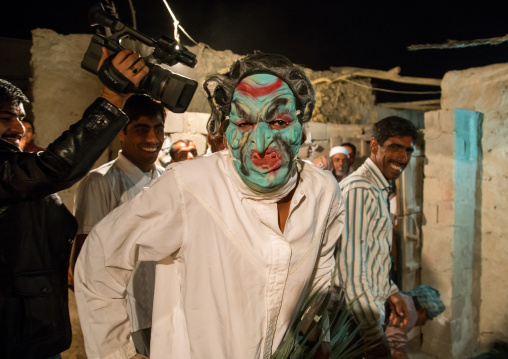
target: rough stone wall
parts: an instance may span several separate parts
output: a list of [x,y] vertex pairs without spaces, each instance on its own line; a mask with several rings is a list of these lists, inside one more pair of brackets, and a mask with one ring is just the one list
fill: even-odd
[[[370,124],[376,121],[376,112],[374,107],[375,97],[372,92],[372,87],[369,79],[337,80],[337,74],[331,71],[313,71],[309,69],[304,70],[315,87],[316,93],[316,107],[314,111],[312,121],[316,122],[342,124]],[[232,62],[242,57],[229,51],[215,51],[202,44],[188,48],[197,55],[198,65],[195,69],[181,68],[181,73],[195,79],[201,84],[208,75],[227,70]],[[204,90],[200,86],[188,110],[194,112],[209,112]]]
[[[422,283],[432,283],[440,289],[443,300],[450,308],[440,317],[426,325],[424,329],[424,350],[443,358],[454,357],[458,353],[474,349],[479,342],[479,349],[485,348],[496,340],[508,340],[508,316],[504,308],[508,291],[507,269],[504,264],[508,255],[506,211],[508,206],[506,200],[508,193],[508,168],[506,162],[508,151],[508,99],[506,93],[508,86],[508,63],[447,73],[442,82],[442,111],[426,113],[425,122],[426,159],[424,190],[424,211],[426,223],[423,228]],[[461,241],[458,235],[471,219],[462,218],[461,209],[454,197],[456,188],[462,185],[460,175],[454,179],[454,173],[463,161],[453,156],[456,152],[455,142],[454,111],[458,108],[483,113],[483,135],[479,155],[484,157],[478,170],[475,197],[467,199],[478,204],[474,210],[474,228],[470,228],[463,236],[474,236],[474,242]],[[467,332],[476,334],[469,343],[463,341],[468,337]],[[462,172],[462,177],[469,176]]]
[[188,111],[192,112],[209,113],[210,109],[207,101],[205,92],[202,87],[202,85],[207,76],[211,75],[218,72],[223,72],[228,70],[231,63],[242,56],[235,54],[229,50],[223,51],[216,51],[202,44],[196,46],[188,47],[189,50],[196,54],[198,63],[194,69],[191,69],[182,65],[178,65],[177,72],[194,79],[199,83],[198,88],[189,107]]
[[33,107],[36,124],[43,124],[38,131],[38,143],[44,147],[54,140],[55,134],[59,134],[81,118],[83,112],[86,108],[100,93],[102,87],[95,76],[81,69],[80,64],[84,53],[90,41],[90,35],[78,35],[66,36],[58,34],[51,30],[39,29],[32,32],[32,56],[31,63],[33,72],[32,87],[34,96]]
[[199,154],[203,154],[207,151],[206,132],[207,134],[206,126],[209,116],[207,113],[187,112],[181,114],[177,114],[169,112],[167,115],[165,123],[165,133],[170,134],[171,143],[183,139],[187,139],[191,140],[195,143],[198,153]]
[[[32,84],[33,103],[32,108],[37,134],[37,144],[45,147],[55,139],[72,124],[76,122],[81,118],[84,111],[99,95],[102,87],[95,76],[81,69],[80,65],[81,61],[90,41],[90,35],[74,35],[66,36],[58,34],[52,30],[42,29],[32,30],[32,55],[31,64],[33,73]],[[75,186],[59,193],[67,207],[72,211]],[[108,156],[104,155],[96,162],[100,164],[105,163]]]
[[337,74],[331,71],[313,71],[307,70],[306,73],[315,87],[316,93],[316,107],[314,111],[312,121],[315,122],[341,124],[371,124],[375,122],[377,118],[375,107],[374,108],[375,97],[372,91],[372,87],[369,79],[362,79],[358,78],[343,80],[337,80]]

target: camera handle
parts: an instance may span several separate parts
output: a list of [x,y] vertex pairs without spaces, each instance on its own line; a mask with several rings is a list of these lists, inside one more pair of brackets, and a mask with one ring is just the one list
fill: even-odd
[[157,41],[141,33],[124,23],[119,19],[106,12],[102,4],[96,3],[90,10],[88,14],[88,21],[92,27],[99,26],[111,29],[112,33],[106,40],[108,49],[112,49],[116,52],[120,51],[123,47],[121,44],[122,39],[127,38],[131,38],[140,42],[149,47],[153,47],[154,51],[152,55],[157,61],[172,66],[180,62],[189,67],[194,68],[197,62],[196,55],[191,52],[171,38],[163,36]]
[[117,93],[121,93],[125,94],[132,93],[144,93],[143,90],[138,89],[134,84],[117,70],[112,64],[112,60],[114,55],[107,58],[102,65],[98,71],[98,76],[102,83],[111,90]]

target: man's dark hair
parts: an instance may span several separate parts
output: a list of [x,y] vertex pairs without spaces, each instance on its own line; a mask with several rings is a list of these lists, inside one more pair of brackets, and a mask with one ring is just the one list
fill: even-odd
[[183,140],[179,140],[171,144],[169,151],[169,155],[170,155],[172,159],[174,159],[176,154],[175,151],[175,146],[180,143],[184,143],[185,146],[187,146],[191,143],[193,143],[194,142],[188,139],[181,139]]
[[351,143],[347,142],[343,143],[339,146],[347,146],[351,148],[353,153],[352,156],[355,157],[356,155],[357,150],[355,145]]
[[145,116],[153,118],[160,114],[164,124],[166,115],[165,110],[163,105],[150,97],[146,95],[140,94],[135,94],[128,98],[123,108],[123,110],[129,118],[128,123],[124,126],[123,131],[126,133],[128,125],[133,122],[138,120],[141,116]]
[[257,51],[256,53],[246,56],[234,62],[227,73],[209,76],[205,81],[203,85],[204,89],[207,94],[209,103],[211,107],[211,114],[207,124],[207,130],[212,139],[216,139],[222,135],[221,131],[221,126],[229,115],[233,94],[238,84],[246,77],[256,74],[271,74],[283,80],[291,89],[296,99],[296,109],[300,111],[298,118],[301,123],[305,123],[310,121],[315,104],[315,94],[313,86],[302,68],[294,64],[284,56],[273,54],[265,54]]
[[397,116],[390,116],[381,120],[374,124],[373,128],[372,135],[377,141],[381,147],[387,139],[391,137],[410,136],[412,137],[415,143],[420,133],[417,127],[407,120]]
[[29,101],[28,99],[19,88],[14,85],[6,80],[0,79],[0,104],[8,103],[12,103],[18,105],[21,103],[28,103]]

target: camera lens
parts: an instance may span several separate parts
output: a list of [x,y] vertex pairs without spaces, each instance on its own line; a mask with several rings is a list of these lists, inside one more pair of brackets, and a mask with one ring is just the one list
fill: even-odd
[[184,113],[188,107],[197,87],[197,82],[195,81],[165,69],[155,64],[148,63],[146,64],[149,68],[149,74],[141,81],[140,86],[148,95],[157,100],[161,101],[161,103],[171,111],[175,113]]

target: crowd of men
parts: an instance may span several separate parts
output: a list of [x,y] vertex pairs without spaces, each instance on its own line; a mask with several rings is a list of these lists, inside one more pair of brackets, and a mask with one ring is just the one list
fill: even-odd
[[[408,331],[418,320],[412,295],[404,295],[390,278],[392,230],[388,200],[395,181],[408,164],[420,131],[410,122],[398,117],[388,117],[374,124],[369,157],[356,171],[352,171],[357,148],[349,142],[332,148],[328,156],[316,166],[298,159],[298,153],[307,136],[304,124],[310,121],[315,103],[314,90],[304,71],[283,56],[258,53],[236,60],[226,73],[209,76],[203,85],[211,108],[207,138],[214,150],[212,155],[198,157],[195,144],[184,139],[171,144],[171,161],[166,169],[156,164],[164,141],[165,108],[147,95],[121,94],[107,88],[85,112],[82,119],[46,148],[23,153],[23,135],[35,127],[24,120],[23,104],[29,100],[18,89],[6,81],[0,81],[0,224],[3,233],[0,248],[0,319],[10,329],[0,340],[7,357],[55,358],[70,345],[71,335],[67,305],[67,270],[70,256],[75,292],[88,358],[269,358],[286,336],[298,308],[312,290],[319,292],[307,312],[316,313],[336,271],[336,285],[344,289],[346,300],[353,303],[353,313],[370,345],[362,356],[369,358],[390,358],[391,350],[384,332],[386,325]],[[124,49],[113,58],[111,65],[136,87],[149,70],[136,52]],[[318,325],[309,336],[309,343],[316,343],[315,358],[330,358],[332,348]],[[116,159],[90,172],[92,165],[116,135],[122,146]],[[79,181],[73,217],[55,194]],[[304,327],[312,327],[313,315],[304,317]]]

